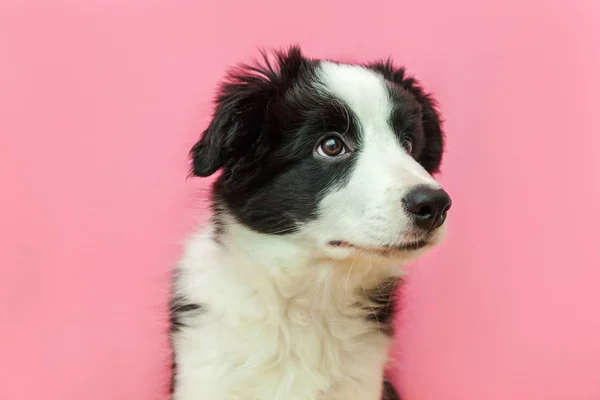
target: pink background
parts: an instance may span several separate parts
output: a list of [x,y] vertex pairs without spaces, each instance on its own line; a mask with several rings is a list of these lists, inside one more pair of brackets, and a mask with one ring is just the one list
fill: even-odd
[[165,332],[168,270],[178,255],[180,240],[203,211],[204,184],[186,179],[186,152],[206,124],[215,85],[229,64],[257,55],[256,46],[282,46],[299,41],[309,56],[364,60],[393,55],[438,95],[446,120],[449,146],[441,179],[455,199],[449,238],[439,250],[417,263],[405,293],[406,303],[401,322],[398,377],[408,400],[600,400],[600,162],[600,3],[596,0],[503,0],[492,6],[482,0],[428,1],[359,1],[105,0],[5,1],[0,2],[0,394],[2,400],[165,400],[169,355]]

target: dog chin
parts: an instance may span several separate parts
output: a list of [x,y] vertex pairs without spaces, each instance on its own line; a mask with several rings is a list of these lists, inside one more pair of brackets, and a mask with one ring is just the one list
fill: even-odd
[[380,259],[383,261],[394,261],[409,262],[420,256],[430,249],[440,244],[444,240],[446,230],[445,225],[433,232],[419,238],[412,238],[391,244],[358,244],[351,241],[343,240],[331,240],[327,242],[327,252],[334,258],[357,258]]
[[381,248],[367,248],[352,246],[340,246],[327,244],[325,251],[327,257],[337,260],[352,260],[353,265],[358,260],[363,260],[370,265],[377,264],[392,264],[403,265],[408,263],[419,257],[426,252],[430,245],[425,246],[417,249],[395,249],[383,247]]

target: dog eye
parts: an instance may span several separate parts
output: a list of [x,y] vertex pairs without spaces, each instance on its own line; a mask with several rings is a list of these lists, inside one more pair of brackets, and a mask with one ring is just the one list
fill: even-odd
[[317,148],[317,153],[324,157],[336,157],[345,154],[347,150],[345,144],[342,139],[337,136],[328,136],[322,140],[319,144]]
[[408,154],[412,154],[413,147],[412,140],[408,139],[404,139],[402,142],[402,147],[406,150]]

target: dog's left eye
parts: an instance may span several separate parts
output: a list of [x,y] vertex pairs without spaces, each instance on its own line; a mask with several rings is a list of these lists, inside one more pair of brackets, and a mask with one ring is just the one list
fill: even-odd
[[324,157],[337,157],[342,155],[346,153],[347,149],[345,144],[342,139],[337,136],[328,136],[319,143],[317,147],[317,153]]

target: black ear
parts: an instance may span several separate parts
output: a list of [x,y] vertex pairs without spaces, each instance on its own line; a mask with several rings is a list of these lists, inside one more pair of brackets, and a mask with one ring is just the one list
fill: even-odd
[[262,52],[263,63],[254,65],[243,64],[236,67],[229,72],[220,87],[212,120],[200,139],[191,149],[190,156],[192,163],[191,175],[207,177],[246,154],[262,133],[270,104],[278,99],[289,86],[305,61],[298,46],[292,46],[289,50],[273,52],[276,64],[274,68],[267,53]]
[[442,120],[438,108],[437,103],[431,94],[425,92],[419,82],[414,78],[406,75],[404,67],[395,67],[390,59],[383,62],[379,62],[369,65],[369,67],[381,73],[388,80],[397,84],[404,89],[412,93],[421,106],[422,110],[422,123],[426,142],[419,160],[420,164],[429,172],[433,174],[439,171],[444,147],[444,134],[442,124]]

